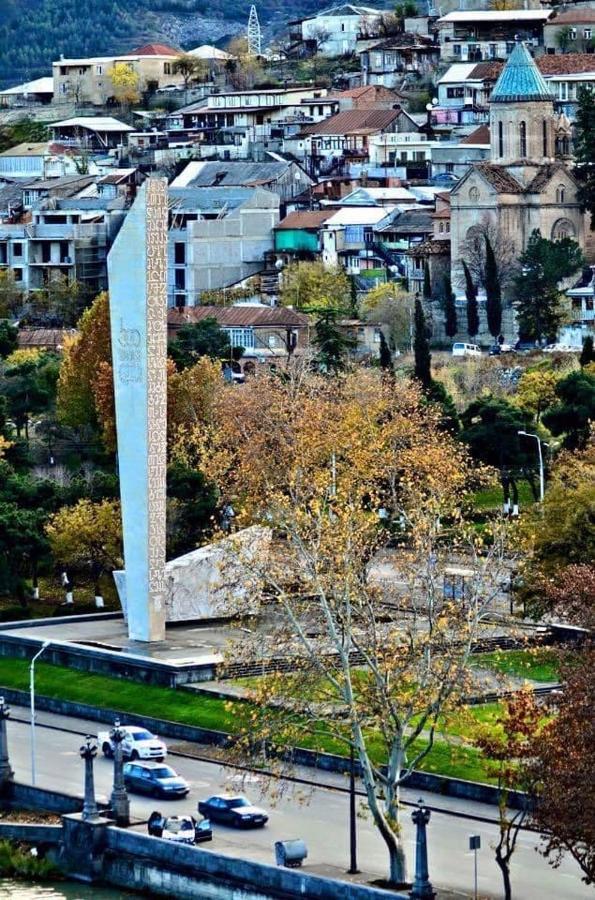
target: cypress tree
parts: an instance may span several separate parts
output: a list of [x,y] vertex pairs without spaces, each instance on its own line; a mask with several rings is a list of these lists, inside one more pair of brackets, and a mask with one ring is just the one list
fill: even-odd
[[432,293],[429,266],[427,259],[424,266],[423,294],[424,299],[428,300],[432,298]]
[[422,384],[426,388],[432,384],[431,369],[431,355],[429,345],[429,340],[428,329],[421,299],[418,296],[415,301],[414,332],[414,338],[415,376]]
[[479,331],[479,313],[477,299],[477,290],[466,262],[463,259],[462,263],[465,280],[465,290],[467,302],[466,312],[467,314],[467,329],[469,337],[475,337]]
[[593,362],[595,362],[595,354],[593,337],[589,335],[585,338],[579,360],[581,368],[583,368]]
[[444,299],[445,331],[446,335],[450,338],[455,336],[458,329],[456,308],[455,301],[455,296],[452,291],[451,280],[447,275],[444,282],[444,288],[445,292]]
[[379,363],[381,368],[384,372],[392,372],[393,368],[392,355],[384,334],[380,329]]
[[488,328],[492,336],[496,338],[500,335],[502,323],[502,303],[500,279],[494,251],[488,235],[485,235],[486,251],[486,265],[485,269],[486,285],[486,308]]

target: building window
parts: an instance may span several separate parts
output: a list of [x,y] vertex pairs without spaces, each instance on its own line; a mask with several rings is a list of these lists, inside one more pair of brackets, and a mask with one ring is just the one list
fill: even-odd
[[463,87],[453,87],[451,88],[447,88],[447,98],[451,99],[458,98],[464,98],[464,91]]
[[232,347],[243,347],[246,349],[254,348],[254,334],[252,328],[231,328],[226,330],[229,336]]
[[184,265],[186,261],[186,252],[185,254],[186,247],[185,243],[180,242],[176,242],[174,246],[174,252],[175,264],[180,265]]
[[507,42],[506,45],[506,54],[507,56],[511,54],[515,46],[515,42]]
[[102,75],[103,73],[103,66],[101,65],[96,65],[95,67],[95,71],[96,75]]
[[172,74],[172,64],[168,62],[167,62],[165,63],[164,64],[164,74],[168,75]]
[[23,270],[20,268],[16,268],[12,270],[13,272],[14,281],[17,282],[21,282],[23,279]]
[[461,45],[459,44],[453,44],[452,50],[454,55],[460,56],[461,54]]
[[498,153],[499,157],[504,157],[504,146],[503,129],[503,125],[502,121],[498,121]]
[[572,40],[576,40],[577,36],[577,32],[576,28],[571,28],[570,31],[570,39]]
[[23,252],[23,250],[22,243],[18,242],[17,243],[13,243],[12,248],[13,256],[16,257],[21,257]]
[[186,274],[185,269],[181,268],[182,269],[175,269],[175,286],[176,290],[185,290],[186,286],[186,282],[185,275]]
[[586,40],[590,40],[592,36],[592,29],[590,28],[585,28],[583,32],[584,39]]
[[557,188],[556,193],[556,202],[559,203],[564,203],[565,201],[565,189],[563,185],[561,185]]
[[542,127],[543,137],[543,156],[548,158],[548,133],[547,122],[544,118]]
[[520,158],[523,159],[527,158],[527,150],[526,127],[526,123],[522,121],[519,127],[519,142]]
[[497,45],[495,44],[490,44],[489,47],[489,56],[491,59],[495,59],[497,55]]

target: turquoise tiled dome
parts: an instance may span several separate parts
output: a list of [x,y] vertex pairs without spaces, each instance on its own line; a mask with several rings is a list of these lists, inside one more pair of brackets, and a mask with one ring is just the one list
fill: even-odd
[[498,79],[490,97],[490,103],[497,103],[533,101],[547,100],[552,101],[554,97],[533,59],[524,44],[519,42],[515,46]]

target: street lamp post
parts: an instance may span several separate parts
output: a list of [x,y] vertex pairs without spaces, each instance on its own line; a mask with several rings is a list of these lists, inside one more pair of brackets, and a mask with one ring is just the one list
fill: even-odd
[[518,431],[519,436],[524,436],[534,438],[537,442],[538,452],[539,468],[540,490],[540,502],[543,504],[545,487],[543,458],[542,447],[542,441],[538,435],[521,430],[522,431]]
[[36,782],[36,754],[35,731],[35,662],[50,645],[51,641],[47,640],[42,645],[39,651],[33,657],[30,664],[30,703],[31,751],[31,777],[32,785],[35,786]]

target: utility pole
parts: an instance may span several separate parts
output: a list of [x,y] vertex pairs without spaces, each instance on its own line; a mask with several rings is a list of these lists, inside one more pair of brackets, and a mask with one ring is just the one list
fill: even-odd
[[248,53],[251,56],[257,56],[261,55],[261,44],[262,40],[261,35],[261,29],[258,17],[256,6],[252,5],[250,10],[247,33]]

